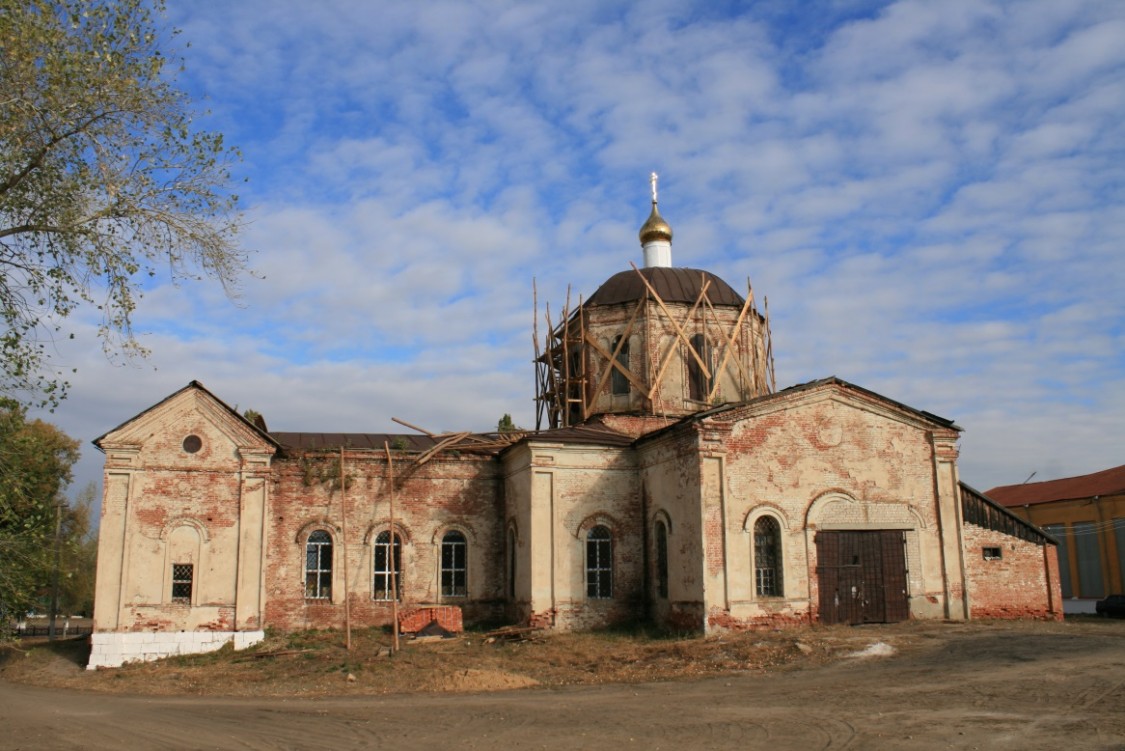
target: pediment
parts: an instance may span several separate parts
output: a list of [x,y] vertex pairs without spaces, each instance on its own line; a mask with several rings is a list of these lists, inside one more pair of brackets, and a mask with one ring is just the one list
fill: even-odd
[[[782,391],[752,401],[715,415],[715,421],[735,423],[783,413],[797,413],[814,410],[821,414],[836,412],[842,414],[857,410],[921,430],[939,430],[957,433],[961,429],[951,421],[911,407],[868,390],[834,378],[824,380]],[[825,445],[833,445],[833,427],[830,420],[818,427],[817,431]]]
[[279,448],[269,435],[261,431],[197,382],[193,381],[186,387],[147,409],[95,440],[94,444],[104,451],[142,453],[149,456],[161,454],[163,463],[169,465],[239,461],[238,457],[253,453],[271,455]]

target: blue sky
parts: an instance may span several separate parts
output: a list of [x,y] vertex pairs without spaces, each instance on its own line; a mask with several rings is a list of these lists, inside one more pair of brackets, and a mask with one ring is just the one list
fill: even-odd
[[642,261],[636,233],[648,213],[648,173],[660,172],[661,211],[674,228],[673,263],[705,269],[769,299],[779,387],[835,375],[962,425],[961,478],[978,488],[1092,472],[1125,462],[1125,41],[1125,6],[1119,2],[669,2],[321,2],[197,0],[168,9],[186,67],[179,80],[207,114],[197,121],[241,147],[247,229],[242,237],[255,271],[233,303],[215,283],[156,284],[138,307],[135,325],[152,357],[127,364],[107,360],[94,336],[97,320],[74,320],[78,338],[59,359],[78,368],[70,399],[50,418],[85,443],[78,484],[100,476],[101,455],[87,442],[196,378],[230,404],[261,410],[273,430],[393,431],[392,415],[435,430],[491,429],[503,413],[533,425],[532,278],[556,313],[568,294],[588,296],[610,275]]

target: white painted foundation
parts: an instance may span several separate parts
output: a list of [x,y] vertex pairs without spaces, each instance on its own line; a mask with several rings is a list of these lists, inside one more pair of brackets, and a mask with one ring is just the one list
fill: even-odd
[[102,667],[119,667],[127,662],[149,661],[177,655],[197,654],[214,651],[233,641],[235,650],[244,649],[257,643],[264,638],[264,630],[235,632],[223,631],[95,633],[91,636],[92,649],[87,669],[92,670]]

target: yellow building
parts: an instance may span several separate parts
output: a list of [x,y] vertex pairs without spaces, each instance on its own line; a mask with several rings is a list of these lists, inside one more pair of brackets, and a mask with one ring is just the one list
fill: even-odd
[[1101,598],[1108,594],[1125,592],[1125,465],[1091,474],[1042,482],[996,487],[986,494],[1024,519],[1043,529],[1057,539],[1063,597]]

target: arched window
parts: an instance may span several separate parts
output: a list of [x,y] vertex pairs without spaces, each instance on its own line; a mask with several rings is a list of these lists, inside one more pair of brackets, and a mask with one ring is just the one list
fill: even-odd
[[656,576],[656,587],[658,596],[662,598],[668,598],[668,583],[669,579],[667,533],[667,529],[663,520],[658,520],[655,525],[655,531],[654,536],[656,549],[655,554]]
[[762,516],[754,523],[754,561],[756,594],[761,597],[778,597],[783,595],[783,572],[782,568],[780,526],[775,518],[768,516]]
[[441,546],[441,592],[443,597],[467,597],[467,542],[464,534],[459,531],[451,530],[443,536]]
[[612,535],[609,529],[601,525],[592,528],[587,534],[586,549],[586,572],[587,596],[592,599],[607,599],[612,598],[613,563],[612,558]]
[[328,532],[321,530],[315,530],[309,535],[306,545],[305,584],[305,597],[311,599],[331,599],[333,553],[332,548],[332,539]]
[[[696,334],[691,337],[690,342],[692,348],[698,354],[699,360],[689,352],[687,354],[687,358],[689,382],[689,398],[695,401],[707,401],[713,386],[713,367],[711,347],[704,334]],[[701,368],[699,361],[706,363],[708,374]]]
[[[611,371],[611,390],[613,395],[628,395],[630,388],[629,378],[618,367],[614,367]],[[623,337],[619,335],[614,339],[613,348],[615,351],[620,345],[620,349],[617,354],[616,361],[622,369],[629,370],[629,342],[627,338],[623,340]]]
[[509,598],[514,599],[516,595],[516,584],[517,564],[516,553],[517,549],[516,540],[516,534],[514,529],[509,529],[508,536],[508,592]]
[[374,560],[373,573],[374,577],[373,596],[374,600],[389,600],[393,598],[402,599],[401,575],[401,543],[399,535],[393,535],[393,552],[392,548],[392,534],[388,531],[384,531],[377,536],[374,547]]
[[568,373],[566,390],[567,406],[569,412],[568,423],[572,425],[580,422],[585,417],[583,407],[585,401],[584,386],[584,361],[581,350],[571,349],[568,355]]

